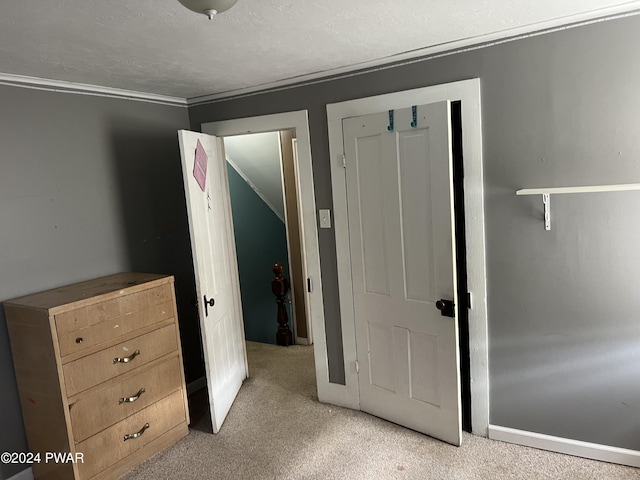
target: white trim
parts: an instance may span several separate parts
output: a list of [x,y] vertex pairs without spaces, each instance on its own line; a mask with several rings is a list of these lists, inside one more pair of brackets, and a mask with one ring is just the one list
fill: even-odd
[[285,223],[285,220],[281,214],[277,210],[269,200],[262,194],[258,188],[249,178],[239,166],[227,155],[224,156],[226,160],[234,169],[238,174],[259,197],[272,211],[278,218],[282,223]]
[[[292,273],[293,266],[291,252],[291,244],[290,237],[291,233],[288,218],[288,208],[286,196],[285,181],[285,174],[283,162],[282,141],[282,131],[278,132],[278,144],[279,166],[281,185],[281,193],[283,208],[283,213],[284,217],[282,220],[284,224],[288,267],[289,287],[288,297],[290,306],[289,310],[290,316],[289,320],[291,325],[292,335],[296,342],[297,334],[295,292],[300,285],[296,285],[293,281],[294,277]],[[295,186],[297,193],[297,180]],[[303,258],[299,258],[303,262]],[[296,210],[298,208],[296,204]]]
[[10,86],[63,93],[77,94],[95,96],[114,98],[175,106],[181,106],[186,107],[188,103],[187,99],[182,98],[128,90],[108,87],[34,77],[2,73],[0,73],[0,85],[6,85]]
[[311,345],[308,338],[298,337],[296,335],[295,340],[295,344],[298,345],[302,345],[307,346]]
[[489,425],[489,439],[521,445],[554,452],[635,467],[640,467],[640,451],[631,450],[553,436],[493,425]]
[[330,148],[330,160],[340,304],[344,353],[346,386],[334,386],[334,394],[345,401],[339,404],[359,409],[358,377],[355,368],[356,355],[355,326],[349,248],[345,173],[342,162],[343,146],[342,119],[357,116],[446,100],[461,100],[464,161],[464,187],[467,249],[468,289],[474,299],[473,308],[469,310],[469,334],[470,350],[472,430],[475,435],[487,436],[489,422],[488,344],[487,325],[484,214],[480,99],[480,79],[463,81],[399,92],[327,105],[328,128]]
[[28,468],[14,475],[8,479],[6,480],[34,480],[33,472],[31,467]]
[[228,100],[233,98],[258,94],[318,83],[370,73],[372,71],[385,69],[469,51],[531,37],[591,24],[640,14],[640,2],[634,1],[625,4],[605,8],[514,28],[417,49],[399,54],[328,70],[324,70],[255,86],[195,97],[187,98],[188,106],[194,106]]
[[640,190],[640,183],[636,183],[632,184],[620,184],[608,185],[586,186],[562,187],[534,188],[521,189],[516,191],[516,195],[528,195],[551,194],[562,194],[585,193],[613,192],[616,191],[625,191]]
[[220,137],[243,134],[296,129],[298,152],[296,168],[298,172],[297,192],[301,207],[301,215],[303,226],[303,238],[307,276],[312,279],[314,289],[308,296],[312,327],[314,334],[314,353],[318,394],[321,401],[332,397],[327,392],[332,390],[328,374],[328,357],[326,345],[324,309],[318,238],[315,210],[316,210],[308,117],[307,110],[208,123],[202,123],[201,128],[202,132]]
[[[303,344],[308,345],[313,345],[313,331],[309,309],[308,274],[306,264],[304,260],[306,254],[304,248],[305,248],[304,243],[301,243],[301,250],[303,277],[303,291],[305,302],[305,322],[307,326],[307,337]],[[297,168],[298,162],[298,149],[297,138],[292,138],[292,145],[295,179],[296,188],[297,190],[300,183],[299,173]],[[296,209],[298,213],[298,226],[299,228],[297,234],[301,240],[304,238],[304,223],[302,206],[300,197],[298,195]]]
[[187,394],[188,396],[198,391],[206,388],[207,386],[206,376],[202,376],[187,384]]

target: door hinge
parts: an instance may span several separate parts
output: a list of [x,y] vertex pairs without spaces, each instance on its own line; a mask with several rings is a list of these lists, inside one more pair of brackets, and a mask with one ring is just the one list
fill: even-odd
[[346,155],[344,154],[342,154],[342,164],[343,168],[346,168]]
[[468,292],[467,291],[466,296],[467,306],[466,304],[467,309],[471,309],[472,307],[472,296],[470,292]]
[[307,278],[307,289],[308,293],[311,293],[312,291],[312,285],[311,278]]
[[359,373],[359,363],[356,359],[355,364],[356,373]]

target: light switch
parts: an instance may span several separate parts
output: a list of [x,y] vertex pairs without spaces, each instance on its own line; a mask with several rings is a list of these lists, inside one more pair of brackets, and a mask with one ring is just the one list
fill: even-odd
[[320,227],[321,228],[331,228],[331,216],[330,209],[319,209]]

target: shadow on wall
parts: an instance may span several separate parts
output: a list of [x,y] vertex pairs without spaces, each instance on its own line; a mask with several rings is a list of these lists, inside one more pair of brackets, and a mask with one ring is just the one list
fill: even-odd
[[[3,381],[0,396],[0,404],[5,411],[16,412],[21,412],[17,393],[17,389],[4,310],[0,307],[0,377]],[[13,416],[2,415],[0,419],[0,431],[5,432],[0,438],[0,452],[11,451],[26,451],[27,446],[23,423],[21,415]],[[23,470],[26,465],[14,464],[0,464],[0,478],[9,478]],[[14,432],[7,436],[6,432]]]
[[187,383],[204,376],[204,367],[198,313],[192,302],[196,296],[187,213],[185,200],[177,133],[169,135],[165,126],[144,125],[143,131],[140,124],[122,119],[112,121],[110,131],[115,170],[114,174],[119,190],[115,196],[119,200],[122,216],[124,249],[127,253],[129,270],[174,275],[179,322],[186,379]]
[[[227,164],[240,285],[245,333],[245,340],[275,344],[278,326],[277,319],[277,305],[271,289],[271,282],[275,276],[272,270],[274,263],[284,264],[285,277],[289,277],[287,246],[285,225],[244,180],[231,165]],[[290,305],[286,305],[290,330],[292,327]]]

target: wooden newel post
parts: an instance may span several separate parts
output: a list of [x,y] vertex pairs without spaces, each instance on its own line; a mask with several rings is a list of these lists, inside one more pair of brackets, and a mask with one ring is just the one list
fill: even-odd
[[289,280],[283,276],[284,268],[282,264],[277,263],[271,268],[276,277],[271,281],[272,293],[276,296],[278,329],[276,336],[277,345],[286,346],[292,345],[292,333],[289,328],[288,323],[288,317],[285,305],[287,301],[286,296],[289,290]]

